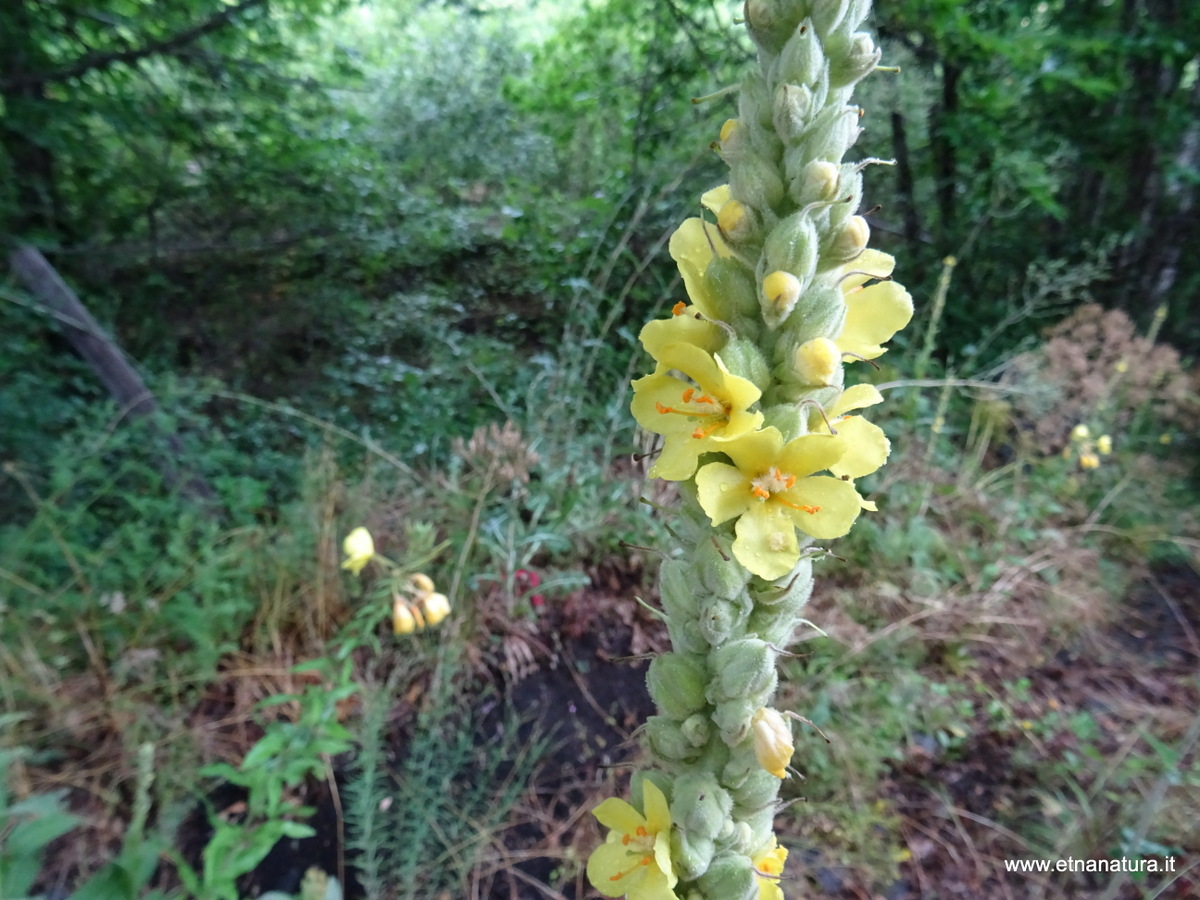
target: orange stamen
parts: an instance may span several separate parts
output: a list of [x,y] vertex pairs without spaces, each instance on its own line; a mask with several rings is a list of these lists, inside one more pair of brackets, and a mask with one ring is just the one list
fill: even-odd
[[684,403],[690,402],[695,394],[695,388],[687,388],[682,394],[682,399]]
[[686,305],[683,301],[679,301],[673,306],[672,310],[672,314],[676,316],[683,314],[686,309]]
[[752,488],[752,493],[759,498],[765,500],[770,498],[770,492],[760,486],[756,485]]

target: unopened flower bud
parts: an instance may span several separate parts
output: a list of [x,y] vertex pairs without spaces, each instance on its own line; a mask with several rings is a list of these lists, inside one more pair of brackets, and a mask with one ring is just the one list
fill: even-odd
[[758,46],[769,53],[776,54],[781,51],[799,24],[801,18],[805,13],[806,3],[782,3],[777,0],[746,0],[743,11],[745,22],[751,37]]
[[703,541],[697,549],[696,566],[705,589],[718,598],[725,600],[731,600],[741,594],[750,578],[750,573],[734,558],[729,539],[717,543],[713,542],[721,539]]
[[426,621],[429,626],[435,626],[445,619],[450,612],[451,608],[447,597],[441,593],[434,592],[426,595],[421,599],[420,604]]
[[434,583],[428,576],[422,573],[416,573],[411,576],[409,580],[415,591],[420,594],[428,594],[434,592]]
[[[756,285],[753,273],[735,258],[716,256],[709,264],[704,273],[704,284],[708,294],[714,302],[715,311],[723,320],[731,324],[748,317],[757,317],[759,310]],[[739,333],[746,330],[738,327]]]
[[801,280],[800,290],[805,286],[815,268],[818,249],[818,236],[814,224],[806,214],[797,212],[780,221],[772,230],[764,243],[762,269],[765,274],[779,270],[792,274]]
[[841,366],[842,354],[836,344],[827,338],[822,337],[809,340],[796,349],[794,356],[794,371],[801,384],[810,385],[829,385]]
[[1112,439],[1110,435],[1104,434],[1097,439],[1096,446],[1100,455],[1110,455],[1112,451]]
[[708,742],[711,732],[710,718],[702,712],[694,714],[686,719],[680,727],[681,734],[693,747],[701,748]]
[[837,195],[840,173],[838,166],[826,160],[813,160],[802,169],[792,188],[792,196],[799,206],[803,207],[815,202],[827,202],[833,200]]
[[733,801],[728,791],[721,787],[714,774],[707,772],[696,772],[682,775],[675,780],[671,810],[673,820],[691,836],[712,839],[718,837],[732,809]]
[[863,33],[851,34],[847,47],[831,50],[830,81],[831,88],[846,87],[855,84],[876,68],[882,55],[880,50],[875,45],[870,35]]
[[734,246],[744,243],[755,235],[758,229],[756,219],[751,210],[737,200],[731,199],[722,205],[717,216],[717,226],[725,240]]
[[762,390],[770,386],[770,370],[762,351],[756,342],[739,337],[731,340],[715,355],[730,373],[750,381]]
[[841,159],[860,134],[858,108],[835,105],[827,106],[819,112],[806,131],[803,140],[787,148],[784,158],[785,168],[789,182],[797,179],[805,166],[811,161],[817,159]]
[[765,707],[754,712],[752,723],[756,758],[761,767],[779,779],[786,777],[786,769],[791,760],[794,750],[791,728],[781,714],[773,708]]
[[775,129],[781,138],[789,144],[801,139],[810,117],[815,111],[814,95],[807,86],[784,83],[776,88],[773,107]]
[[740,126],[739,121],[735,118],[730,118],[725,121],[720,130],[719,135],[719,141],[723,144],[729,139]]
[[775,668],[776,652],[763,641],[752,638],[743,638],[732,641],[714,650],[710,658],[710,666],[715,676],[708,687],[709,699],[715,702],[744,698],[764,690],[772,681],[776,674]]
[[701,752],[688,741],[682,732],[678,723],[665,716],[650,716],[646,722],[646,733],[650,746],[654,753],[669,760],[684,761],[695,758]]
[[1087,440],[1090,436],[1090,430],[1086,424],[1080,423],[1073,428],[1070,434],[1070,439],[1075,442],[1081,442]]
[[768,321],[781,322],[794,308],[802,293],[802,284],[796,276],[786,271],[778,270],[766,276],[763,281],[763,295],[767,303],[763,313],[771,312]]
[[730,184],[734,195],[744,199],[749,206],[765,211],[772,209],[779,204],[785,194],[785,187],[776,165],[754,152],[749,152],[743,157],[732,162],[730,174]]
[[823,38],[827,38],[842,21],[848,6],[848,0],[812,0],[810,15],[817,34]]
[[1097,454],[1090,452],[1080,454],[1079,461],[1080,468],[1086,470],[1095,469],[1099,467],[1100,461]]
[[772,70],[772,79],[777,83],[790,83],[794,85],[805,86],[817,83],[825,66],[825,56],[820,39],[811,28],[796,29],[788,39]]
[[395,635],[409,634],[414,632],[418,627],[417,619],[409,603],[401,597],[395,597],[393,605],[393,630]]
[[675,652],[668,652],[652,660],[647,675],[647,685],[651,696],[662,713],[674,719],[682,720],[703,709],[706,703],[704,690],[707,679],[702,659],[697,656]]
[[698,885],[704,897],[725,898],[732,900],[743,900],[760,897],[759,880],[755,874],[750,860],[746,855],[726,851],[712,861],[705,872],[698,880]]
[[823,256],[823,262],[844,262],[852,260],[866,248],[870,238],[870,228],[863,216],[851,216],[832,241]]

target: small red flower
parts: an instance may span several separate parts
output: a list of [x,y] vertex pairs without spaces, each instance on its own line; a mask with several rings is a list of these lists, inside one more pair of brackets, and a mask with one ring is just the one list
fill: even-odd
[[[531,570],[519,569],[514,572],[514,586],[523,592],[528,593],[537,588],[541,582],[540,576]],[[540,607],[545,605],[544,596],[534,593],[529,596],[531,606]]]

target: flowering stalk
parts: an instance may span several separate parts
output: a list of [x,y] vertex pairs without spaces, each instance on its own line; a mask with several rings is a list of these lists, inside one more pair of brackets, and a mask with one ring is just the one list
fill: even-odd
[[779,900],[785,853],[772,833],[779,789],[792,755],[791,724],[771,703],[777,686],[776,661],[812,591],[813,542],[845,535],[861,511],[876,508],[859,494],[853,481],[881,467],[891,449],[881,430],[856,413],[883,400],[872,385],[844,386],[843,364],[875,358],[912,316],[912,297],[890,278],[895,260],[868,247],[870,230],[860,210],[864,163],[841,162],[858,135],[861,110],[848,104],[854,85],[878,67],[880,54],[869,36],[855,31],[869,12],[870,0],[746,0],[745,22],[759,50],[760,69],[742,82],[737,118],[726,122],[714,147],[730,168],[729,184],[704,193],[701,203],[713,216],[684,221],[669,243],[688,295],[668,319],[647,323],[639,339],[656,364],[653,372],[635,381],[632,412],[640,425],[664,439],[650,475],[679,483],[683,501],[674,530],[681,547],[661,568],[659,585],[673,650],[653,660],[646,679],[659,713],[647,721],[644,736],[655,767],[634,777],[632,803],[608,799],[595,812],[611,833],[588,862],[588,879],[604,896],[651,900]]

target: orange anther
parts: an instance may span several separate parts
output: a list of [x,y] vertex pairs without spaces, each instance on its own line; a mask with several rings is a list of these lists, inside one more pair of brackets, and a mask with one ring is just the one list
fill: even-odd
[[763,500],[769,499],[770,493],[763,487],[756,485],[752,489],[753,494]]
[[815,514],[820,511],[821,507],[819,506],[815,506],[801,505],[797,508],[809,514]]
[[672,314],[676,316],[683,314],[686,309],[686,305],[682,300],[673,305]]
[[682,394],[682,399],[684,403],[690,402],[695,394],[695,388],[687,388]]

